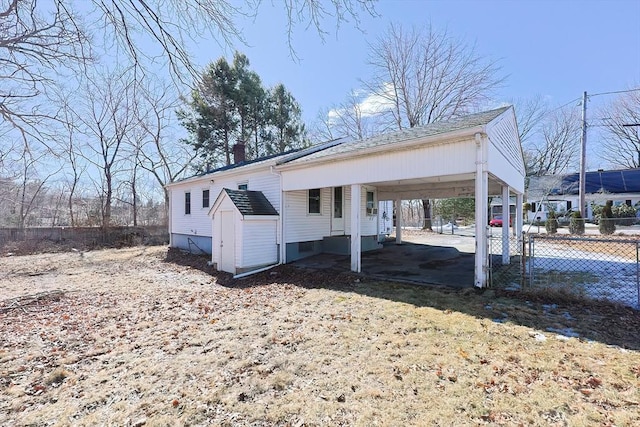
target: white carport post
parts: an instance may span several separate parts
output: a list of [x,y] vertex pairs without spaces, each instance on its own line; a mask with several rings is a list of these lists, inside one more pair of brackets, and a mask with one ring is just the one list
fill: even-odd
[[351,270],[358,273],[361,273],[361,193],[361,184],[353,184],[351,187],[351,219],[350,217],[351,225]]
[[480,133],[476,133],[475,137],[476,147],[476,163],[475,186],[475,213],[476,223],[475,228],[476,240],[475,263],[475,274],[474,285],[481,288],[486,286],[486,282],[488,267],[488,259],[487,254],[488,248],[488,244],[486,228],[488,205],[488,172],[486,169],[486,149],[487,151],[486,142]]
[[402,200],[400,199],[396,199],[395,203],[396,213],[396,244],[402,244]]
[[502,264],[506,265],[510,264],[510,253],[509,228],[511,223],[510,212],[510,193],[509,186],[502,186],[502,255]]
[[522,234],[523,224],[523,194],[518,193],[516,196],[516,214],[515,212],[516,217],[514,223],[515,225],[513,231],[514,236],[518,236],[518,241],[520,242]]

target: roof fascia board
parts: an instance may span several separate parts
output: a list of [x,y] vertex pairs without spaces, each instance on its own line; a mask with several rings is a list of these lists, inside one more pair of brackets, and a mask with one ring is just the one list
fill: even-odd
[[243,215],[243,220],[277,220],[279,219],[279,215]]
[[474,127],[441,134],[407,140],[395,143],[386,144],[381,146],[357,150],[319,158],[293,164],[288,163],[277,165],[274,167],[279,170],[289,170],[303,168],[308,166],[341,160],[347,158],[351,159],[380,153],[386,151],[392,151],[403,150],[426,145],[435,145],[440,142],[444,144],[467,137],[472,137],[477,133],[486,134],[486,125],[473,126]]
[[166,188],[177,186],[182,184],[186,184],[196,182],[200,180],[215,180],[215,178],[222,178],[231,177],[235,175],[241,175],[248,172],[254,172],[262,168],[269,169],[275,164],[275,159],[270,159],[264,162],[262,162],[241,166],[233,169],[215,172],[211,172],[203,175],[187,178],[187,179],[171,183],[165,185]]

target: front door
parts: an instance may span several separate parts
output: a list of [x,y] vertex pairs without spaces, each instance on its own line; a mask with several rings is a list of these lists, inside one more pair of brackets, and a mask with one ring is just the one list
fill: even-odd
[[332,194],[332,208],[331,235],[344,235],[344,194],[343,187],[334,187]]
[[221,240],[220,244],[221,264],[219,270],[235,274],[235,248],[234,211],[220,211],[221,219],[221,228],[220,232]]

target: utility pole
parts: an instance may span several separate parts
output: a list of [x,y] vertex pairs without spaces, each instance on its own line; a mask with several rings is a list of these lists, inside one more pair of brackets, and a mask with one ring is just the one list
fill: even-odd
[[581,213],[582,218],[586,218],[585,186],[586,174],[586,153],[587,131],[587,123],[586,119],[587,109],[587,94],[586,90],[583,94],[582,107],[582,130],[580,166],[579,195],[580,215]]

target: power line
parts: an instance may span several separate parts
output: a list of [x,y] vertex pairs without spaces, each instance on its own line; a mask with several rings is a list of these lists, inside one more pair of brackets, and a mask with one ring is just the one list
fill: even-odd
[[587,95],[590,97],[604,95],[612,94],[627,93],[636,91],[640,91],[640,88],[635,88],[633,89],[624,90],[618,91],[614,91],[592,94]]

